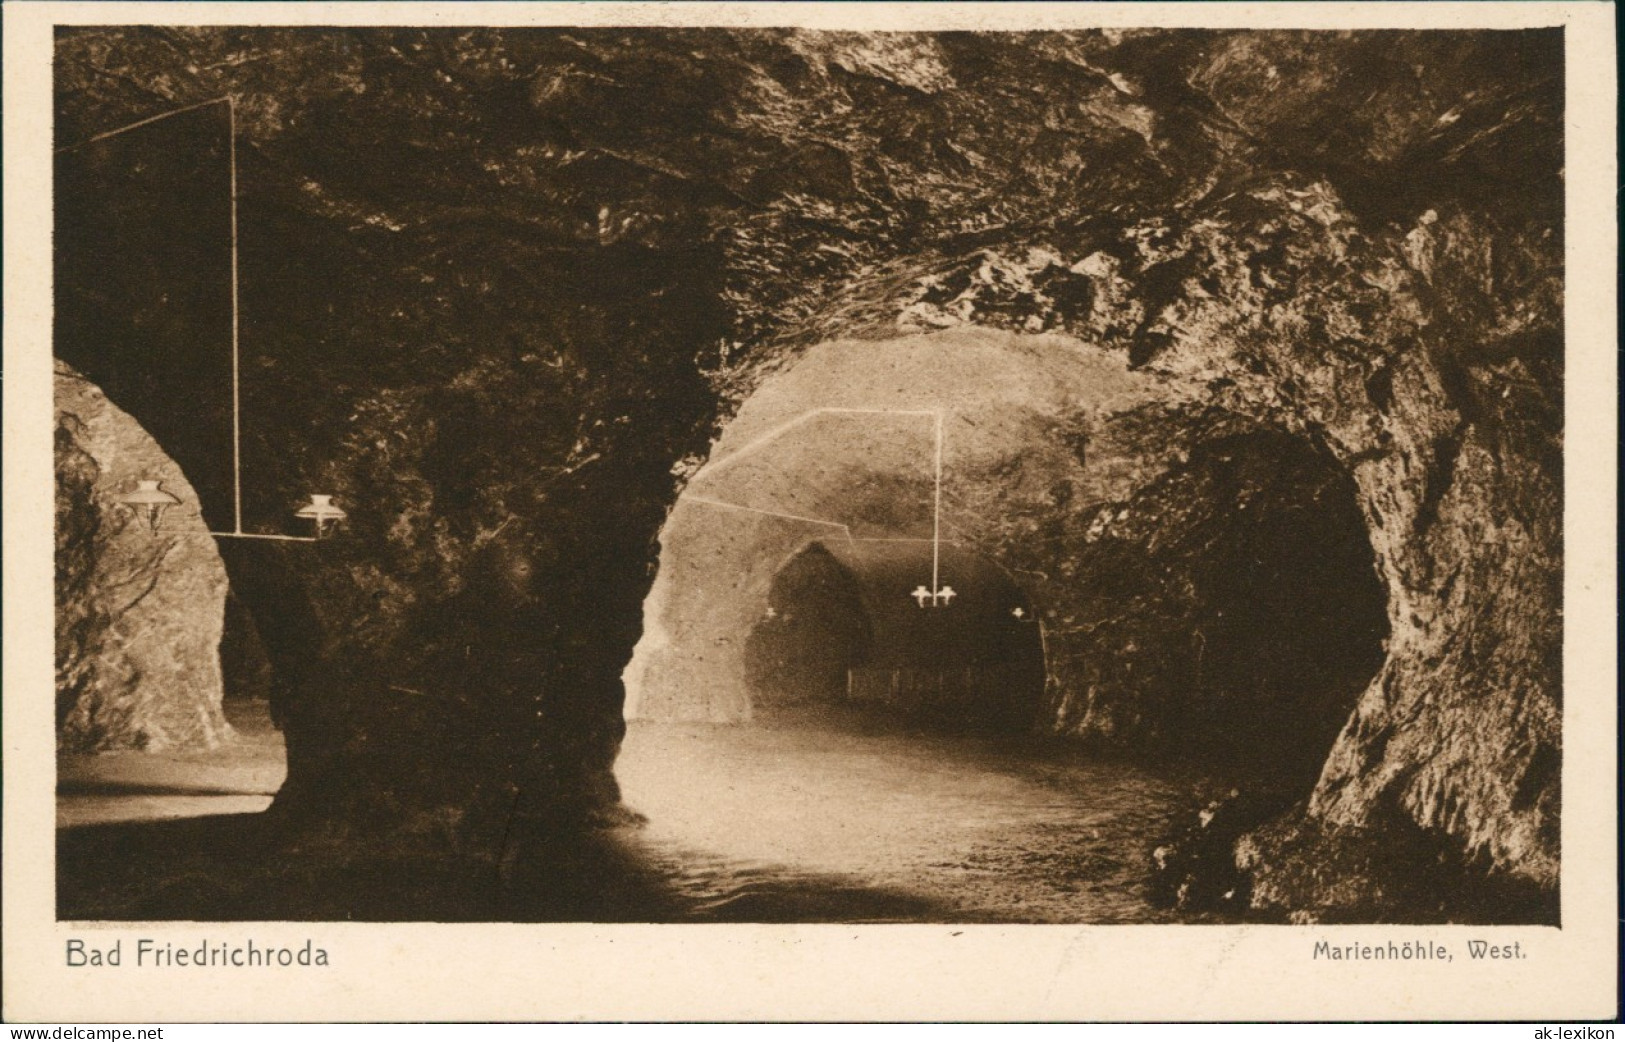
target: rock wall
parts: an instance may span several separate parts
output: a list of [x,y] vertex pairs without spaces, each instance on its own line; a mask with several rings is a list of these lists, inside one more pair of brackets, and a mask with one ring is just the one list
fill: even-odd
[[[221,712],[222,684],[219,651],[226,590],[225,570],[196,509],[196,495],[177,466],[139,425],[72,369],[59,363],[55,377],[57,727],[60,748],[71,753],[129,748],[151,750],[215,747],[232,733]],[[164,512],[158,532],[114,497],[135,487],[137,479],[157,480],[182,502]]]
[[[809,344],[967,325],[1068,333],[1254,427],[1306,440],[1352,480],[1387,594],[1389,656],[1339,736],[1310,798],[1252,867],[1254,899],[1275,908],[1341,900],[1308,866],[1340,839],[1416,828],[1475,872],[1555,893],[1559,861],[1562,429],[1562,40],[1560,32],[1115,32],[863,35],[788,31],[135,29],[66,30],[57,50],[58,134],[64,142],[227,92],[239,98],[239,138],[251,519],[275,525],[310,491],[333,493],[352,514],[344,535],[319,549],[235,547],[226,561],[285,686],[291,774],[282,804],[343,827],[412,820],[422,807],[509,807],[516,787],[544,809],[610,802],[623,686],[662,521],[721,421]],[[223,415],[204,361],[221,357],[220,294],[198,273],[225,270],[221,255],[174,233],[213,220],[223,114],[202,108],[147,147],[133,134],[59,158],[57,349],[141,419],[199,482],[206,517],[221,512],[216,446],[177,406]],[[180,166],[198,190],[178,195],[159,175]]]

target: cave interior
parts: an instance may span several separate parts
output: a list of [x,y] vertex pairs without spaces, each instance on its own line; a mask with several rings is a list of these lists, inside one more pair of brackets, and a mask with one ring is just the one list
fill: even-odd
[[[261,693],[287,744],[286,779],[266,814],[63,830],[58,913],[75,918],[633,918],[679,914],[637,832],[644,809],[621,796],[639,726],[760,729],[821,706],[873,711],[923,742],[985,740],[1200,774],[1181,871],[1217,873],[1238,917],[1551,919],[1557,890],[1562,436],[1561,33],[1524,32],[904,34],[867,37],[809,32],[173,28],[64,27],[57,38],[56,188],[54,355],[140,425],[187,481],[199,530],[215,533],[230,595],[194,605],[199,624],[223,629],[232,690]],[[930,437],[920,424],[806,423],[812,435],[720,475],[728,451],[817,409],[937,414],[940,534],[931,532]],[[349,514],[327,540],[279,540],[311,492],[331,493]],[[59,453],[59,606],[64,579],[60,517],[109,509],[112,486],[65,501]],[[744,917],[843,916],[801,894],[784,908],[729,906]],[[940,577],[957,598],[928,606],[910,591]],[[110,137],[162,109],[139,84],[163,81],[168,117]],[[179,849],[178,868],[137,886],[139,873]],[[1281,68],[1335,71],[1275,90]],[[229,879],[210,865],[253,857],[259,868]],[[1154,840],[1125,855],[1147,875]]]

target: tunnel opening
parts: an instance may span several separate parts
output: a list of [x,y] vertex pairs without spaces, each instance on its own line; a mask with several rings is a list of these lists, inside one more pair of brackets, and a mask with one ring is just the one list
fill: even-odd
[[[1210,801],[1239,791],[1248,813],[1219,819],[1253,825],[1307,797],[1337,735],[1384,658],[1388,607],[1355,484],[1335,456],[1306,436],[1188,397],[1085,344],[977,330],[815,348],[752,395],[679,499],[661,534],[661,567],[646,605],[644,637],[627,672],[627,741],[616,767],[628,805],[648,816],[651,838],[742,863],[835,868],[869,879],[904,879],[901,858],[933,856],[912,871],[933,890],[984,908],[1036,901],[1059,920],[1112,918],[1097,885],[1110,878],[1139,917],[1154,916],[1153,851]],[[973,898],[946,850],[976,849],[970,863],[999,864],[1011,877]],[[931,418],[941,416],[941,515],[933,519]],[[1089,896],[1079,897],[1072,876],[1086,862]]]
[[1103,534],[1081,550],[1077,575],[1090,641],[1075,646],[1101,699],[1137,708],[1151,755],[1190,757],[1246,778],[1269,779],[1305,796],[1360,694],[1383,663],[1388,632],[1387,599],[1353,481],[1331,456],[1302,437],[1263,429],[1201,441],[1189,450],[1187,460],[1119,506]]
[[787,707],[842,704],[851,694],[851,671],[871,656],[875,633],[864,609],[857,581],[821,543],[815,542],[793,556],[775,575],[764,615],[751,629],[745,648],[745,673],[754,706]]
[[1009,734],[1030,731],[1042,700],[1045,676],[1040,625],[1027,596],[993,561],[954,545],[938,546],[939,583],[952,593],[935,604],[920,592],[932,576],[932,545],[927,541],[877,540],[838,542],[820,539],[798,552],[775,573],[763,614],[750,630],[745,649],[746,681],[757,708],[822,707],[861,713],[873,720],[932,727],[960,733]]

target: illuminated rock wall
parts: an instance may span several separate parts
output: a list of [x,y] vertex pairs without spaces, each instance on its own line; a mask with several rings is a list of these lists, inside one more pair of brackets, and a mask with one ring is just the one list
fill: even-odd
[[[214,747],[231,733],[221,712],[222,682],[219,653],[226,588],[225,569],[197,512],[196,497],[181,471],[139,424],[68,367],[58,365],[55,382],[56,474],[57,717],[60,747],[66,751]],[[164,512],[158,533],[114,497],[134,488],[138,479],[156,480],[182,502]]]

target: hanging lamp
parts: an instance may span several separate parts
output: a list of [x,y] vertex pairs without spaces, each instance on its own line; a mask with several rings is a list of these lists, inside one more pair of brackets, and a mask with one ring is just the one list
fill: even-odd
[[332,502],[332,495],[312,494],[310,503],[303,506],[296,511],[296,516],[313,521],[315,528],[315,535],[317,539],[325,538],[336,523],[346,518],[348,513]]
[[139,479],[135,490],[115,496],[116,501],[144,515],[152,533],[156,534],[159,528],[162,515],[168,507],[178,504],[180,500],[169,492],[162,490],[160,480]]

